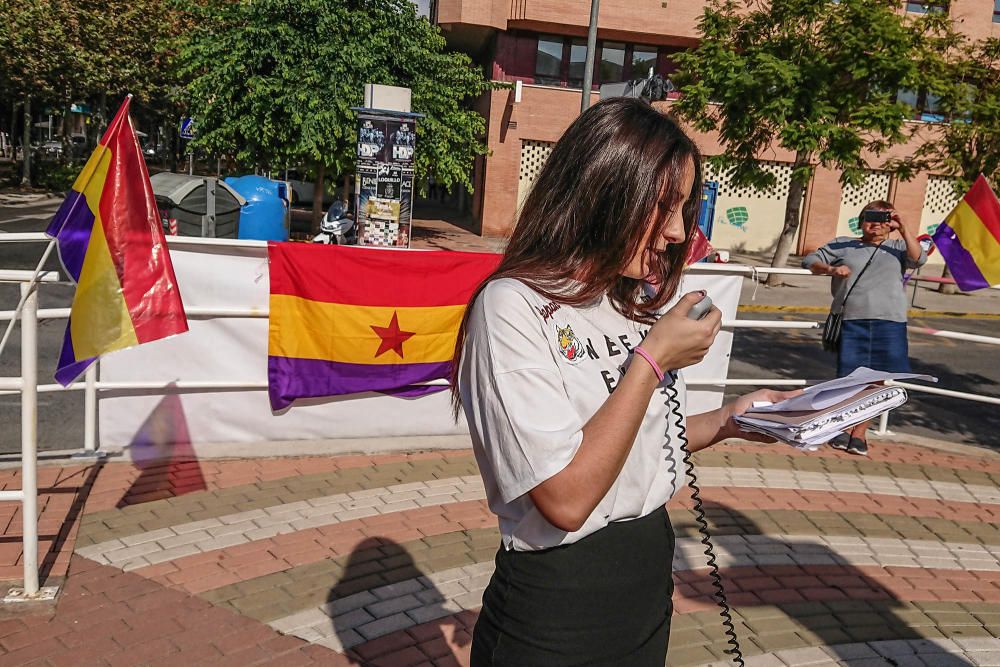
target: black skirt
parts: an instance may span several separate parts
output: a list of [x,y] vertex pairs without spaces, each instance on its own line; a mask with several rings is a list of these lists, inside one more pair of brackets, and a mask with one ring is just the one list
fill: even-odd
[[484,594],[483,604],[473,635],[471,667],[664,667],[672,612],[672,562],[675,539],[666,509],[661,508],[640,519],[614,523],[570,545],[532,552],[507,551],[502,545],[496,557],[496,570]]

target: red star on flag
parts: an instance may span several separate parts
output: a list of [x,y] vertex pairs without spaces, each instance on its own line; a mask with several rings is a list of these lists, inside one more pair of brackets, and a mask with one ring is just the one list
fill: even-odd
[[401,359],[404,357],[403,350],[403,343],[415,334],[415,332],[404,331],[399,328],[397,314],[395,310],[391,320],[387,327],[382,327],[370,325],[373,330],[380,337],[381,341],[378,350],[374,356],[377,357],[391,350],[397,353]]

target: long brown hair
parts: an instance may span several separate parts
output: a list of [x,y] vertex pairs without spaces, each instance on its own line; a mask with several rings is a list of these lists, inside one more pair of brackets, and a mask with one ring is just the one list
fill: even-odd
[[[500,264],[473,294],[458,332],[451,378],[454,409],[461,407],[458,386],[459,365],[472,306],[482,289],[492,280],[514,277],[552,301],[577,307],[606,294],[616,310],[630,319],[651,324],[655,314],[676,292],[701,201],[702,180],[700,152],[675,121],[638,98],[611,98],[589,108],[572,123],[553,148],[524,203]],[[648,300],[643,299],[643,281],[620,275],[639,249],[652,219],[655,227],[646,247],[655,259],[650,272],[655,291]],[[664,253],[655,253],[655,246],[674,209],[681,204],[686,237],[683,243],[669,245]],[[693,164],[696,176],[690,192],[681,192],[685,172]],[[664,211],[660,201],[668,203]]]

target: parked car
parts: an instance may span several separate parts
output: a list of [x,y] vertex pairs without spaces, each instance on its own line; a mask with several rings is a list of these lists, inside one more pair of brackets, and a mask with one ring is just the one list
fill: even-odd
[[160,162],[166,160],[169,156],[169,150],[167,146],[162,143],[156,146],[148,144],[141,149],[147,162]]
[[89,148],[86,136],[81,134],[75,134],[70,139],[70,154],[73,159],[81,159],[88,156],[89,152],[88,148]]
[[[306,175],[301,172],[294,170],[280,171],[278,175],[282,177],[280,180],[287,182],[292,191],[292,203],[295,205],[311,205],[314,199],[315,183],[310,180],[306,180]],[[323,202],[324,208],[332,204],[336,196],[333,188],[326,188],[323,197]]]
[[57,159],[63,154],[63,146],[61,142],[57,140],[49,140],[35,147],[34,154],[41,159]]

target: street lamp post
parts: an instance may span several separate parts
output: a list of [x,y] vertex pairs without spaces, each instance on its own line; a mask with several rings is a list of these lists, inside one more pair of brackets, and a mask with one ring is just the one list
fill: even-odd
[[585,66],[581,99],[581,113],[589,107],[591,95],[596,48],[599,5],[599,0],[591,0],[591,6],[590,21],[589,25]]

